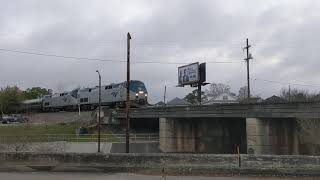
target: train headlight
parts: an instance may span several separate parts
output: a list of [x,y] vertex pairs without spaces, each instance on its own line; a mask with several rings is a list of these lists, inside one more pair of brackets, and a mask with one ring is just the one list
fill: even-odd
[[143,91],[139,91],[139,94],[143,94],[144,92]]
[[140,94],[136,93],[136,97],[137,96]]
[[147,95],[149,94],[145,94],[145,97],[149,96]]

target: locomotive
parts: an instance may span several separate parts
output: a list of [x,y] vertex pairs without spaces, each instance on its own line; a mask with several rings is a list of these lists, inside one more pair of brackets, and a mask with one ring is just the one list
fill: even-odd
[[[21,111],[42,111],[46,112],[55,111],[67,111],[78,110],[79,107],[83,110],[91,110],[96,108],[99,104],[99,86],[89,88],[77,88],[71,91],[68,91],[51,95],[46,95],[41,98],[23,101],[21,107]],[[105,106],[116,107],[123,107],[125,106],[127,90],[127,85],[126,81],[121,83],[113,84],[101,86],[101,105]],[[148,105],[148,95],[147,90],[143,82],[136,80],[131,80],[129,89],[130,95],[131,106],[135,107],[139,107]]]

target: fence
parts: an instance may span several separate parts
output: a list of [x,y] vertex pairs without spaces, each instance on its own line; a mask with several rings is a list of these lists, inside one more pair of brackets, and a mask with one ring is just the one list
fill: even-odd
[[[72,134],[45,134],[41,135],[4,135],[0,136],[0,144],[21,143],[45,142],[67,141],[68,142],[97,142],[98,140],[98,134],[86,134],[82,135]],[[130,142],[159,142],[159,136],[156,132],[151,134],[130,134]],[[125,134],[101,134],[100,138],[101,142],[117,143],[121,143],[125,142],[126,137]]]

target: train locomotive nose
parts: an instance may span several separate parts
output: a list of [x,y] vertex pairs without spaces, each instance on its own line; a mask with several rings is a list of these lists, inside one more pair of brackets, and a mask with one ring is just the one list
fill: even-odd
[[139,104],[146,104],[147,100],[147,98],[148,94],[146,92],[142,91],[138,91],[136,94],[136,100],[137,100]]

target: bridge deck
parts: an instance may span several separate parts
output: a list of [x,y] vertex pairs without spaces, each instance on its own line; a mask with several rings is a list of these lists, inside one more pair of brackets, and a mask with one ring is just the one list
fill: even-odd
[[[253,118],[320,118],[320,102],[304,102],[302,103],[292,103],[270,104],[222,104],[214,105],[192,106],[177,106],[157,107],[135,108],[131,109],[130,118],[157,118],[161,117],[182,118],[199,118],[222,117],[230,118],[231,117],[248,118],[252,117]],[[125,118],[125,111],[122,109],[114,111],[115,118]]]

